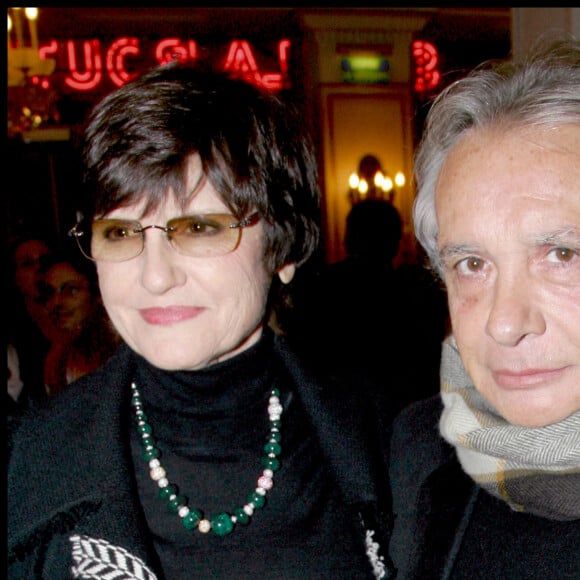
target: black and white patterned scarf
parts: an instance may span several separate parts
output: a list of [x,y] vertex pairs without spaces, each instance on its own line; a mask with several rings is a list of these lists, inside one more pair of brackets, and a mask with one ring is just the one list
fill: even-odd
[[480,487],[509,504],[514,510],[533,514],[555,520],[572,520],[580,518],[580,410],[559,423],[543,427],[529,428],[512,425],[502,418],[478,392],[473,385],[462,364],[455,340],[451,335],[443,344],[441,368],[441,393],[444,409],[440,422],[440,431],[445,440],[454,446],[463,469]]

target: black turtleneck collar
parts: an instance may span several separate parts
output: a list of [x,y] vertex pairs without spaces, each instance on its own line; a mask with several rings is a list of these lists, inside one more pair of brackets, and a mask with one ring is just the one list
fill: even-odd
[[211,409],[217,412],[239,405],[243,407],[248,399],[259,395],[263,390],[263,379],[269,372],[273,342],[273,333],[266,328],[258,342],[234,357],[199,370],[191,371],[167,371],[154,366],[141,357],[137,356],[135,380],[144,400],[151,404],[181,411],[186,407]]
[[256,344],[232,358],[203,369],[194,371],[167,371],[156,367],[137,355],[134,380],[141,394],[144,406],[158,437],[176,442],[194,436],[198,439],[202,434],[201,425],[217,420],[222,426],[222,437],[230,430],[223,428],[230,423],[243,431],[258,418],[267,422],[267,400],[273,384],[273,333],[267,327]]

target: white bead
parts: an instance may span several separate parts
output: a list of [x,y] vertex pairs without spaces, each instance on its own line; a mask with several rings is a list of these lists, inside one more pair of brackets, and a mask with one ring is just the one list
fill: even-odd
[[165,477],[163,478],[161,478],[157,483],[159,488],[164,488],[168,486],[169,484],[169,480]]
[[150,470],[150,476],[152,480],[157,481],[158,481],[166,476],[166,472],[164,468],[160,466]]
[[159,459],[155,458],[151,460],[150,459],[149,466],[152,470],[153,469],[161,466]]
[[211,523],[210,521],[206,519],[201,519],[198,525],[198,528],[201,533],[208,533],[211,529]]
[[247,504],[243,506],[243,510],[248,516],[252,516],[254,512],[254,508],[252,504]]
[[274,472],[270,469],[264,469],[263,472],[263,476],[270,478],[273,478],[274,474]]
[[189,507],[185,506],[181,506],[178,510],[178,514],[181,518],[185,518],[188,515],[190,511]]
[[270,405],[275,404],[279,404],[280,402],[279,398],[277,396],[273,395],[269,398],[269,403]]

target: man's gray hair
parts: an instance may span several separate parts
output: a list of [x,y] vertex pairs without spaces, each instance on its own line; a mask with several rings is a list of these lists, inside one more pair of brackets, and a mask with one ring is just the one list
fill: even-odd
[[554,38],[545,36],[533,47],[529,55],[520,62],[488,62],[478,67],[465,77],[455,82],[442,91],[433,102],[426,120],[425,130],[415,158],[415,178],[417,193],[413,213],[416,237],[426,251],[433,269],[442,277],[442,271],[437,243],[438,227],[435,209],[435,189],[442,166],[453,147],[465,134],[479,128],[497,127],[511,129],[529,126],[557,126],[580,123],[580,42],[572,36]]

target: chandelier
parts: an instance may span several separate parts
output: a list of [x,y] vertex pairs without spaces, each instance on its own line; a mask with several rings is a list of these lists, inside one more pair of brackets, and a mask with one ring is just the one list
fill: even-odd
[[54,71],[56,64],[55,59],[46,59],[40,57],[37,24],[39,13],[38,8],[8,7],[7,24],[8,104],[8,135],[14,137],[54,120],[54,107],[55,95],[46,78]]

